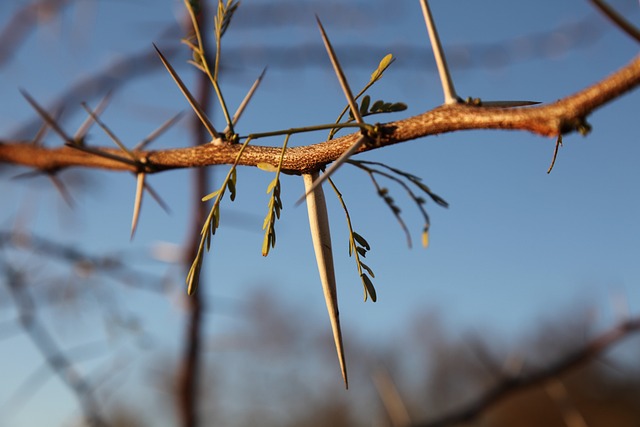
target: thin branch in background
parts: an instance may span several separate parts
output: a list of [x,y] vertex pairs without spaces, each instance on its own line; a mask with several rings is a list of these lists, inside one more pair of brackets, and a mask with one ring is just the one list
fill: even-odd
[[29,33],[33,31],[43,18],[50,19],[61,13],[64,8],[72,0],[41,0],[28,3],[15,12],[5,27],[0,33],[0,67],[4,66],[19,49],[21,44],[27,39]]
[[589,427],[584,417],[572,402],[567,389],[563,382],[555,377],[549,379],[544,386],[545,391],[554,402],[556,404],[567,427]]
[[142,273],[131,268],[124,262],[122,258],[114,255],[98,256],[89,255],[84,251],[73,246],[66,245],[27,233],[13,231],[9,232],[0,230],[0,248],[17,248],[33,252],[47,258],[61,261],[70,265],[84,277],[98,272],[117,281],[136,288],[154,291],[160,293],[164,293],[164,287],[155,279],[151,280]]
[[407,408],[391,376],[388,371],[384,366],[379,366],[374,372],[372,377],[375,387],[393,427],[405,427],[410,425],[411,419]]
[[65,383],[74,394],[83,413],[84,418],[89,425],[97,427],[108,426],[101,414],[102,410],[94,394],[93,387],[74,367],[66,355],[60,350],[45,326],[41,323],[36,315],[36,305],[28,290],[27,285],[21,272],[17,271],[8,265],[4,264],[4,269],[8,287],[16,305],[21,325],[48,364],[50,369]]
[[[582,22],[566,24],[568,28],[559,28],[543,33],[529,34],[490,44],[478,44],[471,42],[466,44],[444,45],[450,57],[448,64],[458,70],[495,70],[536,60],[547,59],[589,47],[597,43],[607,32],[602,24],[592,19],[586,19]],[[237,72],[259,66],[268,60],[270,68],[292,71],[302,69],[321,68],[326,64],[322,57],[323,49],[312,43],[303,43],[286,48],[276,45],[266,45],[238,46],[237,58],[231,66]],[[437,67],[425,54],[425,46],[409,42],[393,43],[393,52],[395,57],[402,58],[395,67],[404,70],[418,70],[430,73],[437,73]],[[336,46],[337,51],[342,54],[341,64],[349,70],[365,68],[370,58],[383,56],[389,52],[390,46],[373,45],[357,43],[342,44]],[[559,39],[566,40],[566,44],[559,45],[553,41]],[[526,50],[521,49],[523,45],[527,46]]]
[[413,424],[414,427],[438,427],[453,426],[463,423],[467,423],[475,419],[484,412],[517,392],[544,384],[551,379],[560,377],[597,358],[619,341],[633,334],[640,333],[640,317],[635,317],[622,322],[588,342],[582,347],[539,370],[514,376],[507,377],[468,405],[450,412],[434,420]]
[[[180,425],[184,427],[197,427],[199,423],[199,381],[201,369],[203,322],[206,306],[202,292],[196,292],[187,297],[185,302],[186,318],[181,357],[176,375],[177,407]],[[192,211],[190,225],[186,237],[183,259],[184,265],[188,269],[191,260],[195,259],[199,249],[201,227],[207,218],[208,210],[207,205],[201,201],[202,195],[208,193],[208,183],[210,179],[210,172],[208,168],[196,168],[192,174]],[[211,106],[212,88],[206,73],[198,73],[196,80],[196,90],[198,103],[204,107],[204,114],[211,114]],[[191,145],[198,146],[205,144],[210,140],[199,118],[194,116],[190,126],[192,137]],[[205,32],[209,31],[208,9],[207,4],[203,2],[198,18],[201,30]],[[193,22],[186,17],[186,21],[190,27],[189,32],[193,31]],[[205,44],[203,51],[205,57],[211,57]]]
[[[20,407],[25,405],[30,397],[43,387],[51,377],[55,375],[46,359],[43,363],[31,372],[22,382],[19,386],[15,387],[11,396],[0,407],[0,413],[5,413],[10,411],[14,413],[20,410]],[[107,351],[107,344],[103,341],[85,344],[64,350],[64,353],[68,360],[72,360],[76,363],[102,356]]]

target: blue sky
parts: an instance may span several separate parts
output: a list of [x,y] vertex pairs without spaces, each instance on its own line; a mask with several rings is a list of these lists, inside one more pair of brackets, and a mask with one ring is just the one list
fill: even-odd
[[[355,337],[385,345],[419,312],[436,310],[453,333],[490,331],[513,339],[545,318],[592,307],[597,325],[609,326],[617,316],[611,301],[621,295],[635,314],[640,306],[639,220],[640,147],[636,130],[638,94],[634,91],[588,117],[593,130],[588,136],[567,135],[552,174],[546,173],[556,141],[519,132],[473,131],[430,137],[367,153],[357,158],[381,161],[422,177],[427,185],[451,204],[448,210],[429,202],[431,247],[407,249],[404,234],[364,174],[346,165],[334,176],[348,204],[355,229],[372,244],[367,263],[375,272],[378,303],[362,303],[362,290],[353,260],[347,254],[347,232],[340,206],[327,188],[345,341]],[[377,120],[392,120],[424,112],[443,102],[418,2],[271,2],[282,22],[260,21],[254,10],[270,2],[246,0],[225,37],[222,86],[229,103],[235,107],[264,65],[269,66],[266,78],[239,124],[240,134],[331,122],[346,103],[322,48],[313,13],[319,14],[355,89],[361,87],[384,54],[393,53],[397,60],[371,92],[371,98],[407,102],[409,110]],[[585,1],[492,2],[432,0],[432,7],[459,95],[488,99],[529,99],[548,103],[584,88],[629,62],[638,52],[637,45],[605,20]],[[12,136],[35,115],[17,89],[23,88],[46,106],[77,80],[90,75],[131,52],[151,51],[153,41],[162,49],[175,44],[175,39],[161,39],[160,32],[183,14],[180,1],[86,2],[68,8],[59,20],[41,25],[0,72],[0,137]],[[239,172],[238,200],[223,205],[221,226],[205,263],[206,278],[200,289],[223,314],[210,317],[209,333],[237,328],[237,318],[224,314],[261,286],[328,326],[304,208],[293,205],[304,190],[299,176],[282,179],[284,209],[277,229],[278,245],[266,260],[261,256],[262,220],[267,211],[269,174],[244,167]],[[4,229],[13,226],[19,216],[30,230],[99,253],[118,250],[142,269],[154,268],[145,255],[160,242],[181,245],[185,240],[192,197],[188,172],[178,171],[151,177],[152,184],[172,208],[169,216],[147,199],[135,241],[128,241],[135,182],[131,175],[86,171],[94,186],[75,196],[78,207],[71,212],[45,179],[17,182],[4,173],[0,185],[3,207],[0,216]],[[131,147],[177,111],[191,111],[168,75],[160,68],[119,88],[102,118]],[[169,301],[133,292],[121,302],[145,319],[151,330],[167,332],[166,348],[173,348],[181,329],[180,286]],[[417,244],[421,227],[420,215],[393,185],[389,184]],[[187,145],[189,136],[185,120],[155,143],[156,149]],[[634,23],[640,24],[637,1],[610,1]],[[311,46],[307,58],[270,56],[271,49],[286,46],[293,55],[299,46]],[[28,344],[21,341],[9,357],[13,360],[37,360]],[[290,146],[321,142],[325,134],[293,136]],[[0,26],[6,22],[19,3],[5,2],[0,6]],[[172,60],[189,85],[195,72],[183,65],[184,55]],[[65,120],[65,128],[73,131],[84,118],[78,109]],[[72,398],[54,412],[63,421],[74,410]],[[91,143],[110,145],[97,127],[91,133]],[[12,425],[34,425],[28,414],[19,414]],[[215,169],[214,178],[220,180],[227,167]],[[28,371],[15,370],[15,385]],[[0,386],[0,403],[11,392]],[[277,147],[283,139],[259,141]],[[46,145],[61,143],[51,134]],[[86,338],[94,319],[80,333]],[[218,109],[214,122],[223,123]],[[248,45],[253,53],[241,54]]]

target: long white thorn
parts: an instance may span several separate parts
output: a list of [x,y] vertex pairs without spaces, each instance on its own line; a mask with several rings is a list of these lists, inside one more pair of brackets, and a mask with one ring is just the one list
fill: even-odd
[[305,189],[308,194],[306,199],[307,203],[310,227],[316,259],[326,304],[331,324],[336,349],[345,386],[348,389],[348,382],[339,316],[336,282],[333,262],[330,231],[325,199],[322,187],[309,191],[318,176],[318,171],[311,174],[303,174]]
[[443,89],[444,95],[444,101],[446,105],[455,104],[459,102],[448,68],[444,52],[442,48],[438,34],[431,13],[427,0],[421,0],[421,5],[431,44]]
[[139,216],[141,208],[143,195],[145,186],[145,173],[138,173],[137,176],[136,194],[135,197],[131,228],[131,233],[130,238],[133,239],[135,232],[137,228]]

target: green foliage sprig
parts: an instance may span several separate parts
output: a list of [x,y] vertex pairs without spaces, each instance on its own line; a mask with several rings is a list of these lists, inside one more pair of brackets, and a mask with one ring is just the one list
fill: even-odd
[[192,43],[193,37],[188,38],[181,40],[192,50],[193,56],[193,60],[189,62],[207,75],[215,91],[225,118],[230,135],[235,135],[232,119],[231,117],[218,82],[218,74],[221,55],[221,40],[229,25],[233,16],[239,5],[239,1],[229,0],[225,3],[220,0],[218,2],[217,14],[214,20],[214,31],[216,47],[214,67],[212,71],[208,62],[205,48],[198,21],[198,14],[191,1],[185,0],[184,2],[192,22],[196,43]]
[[237,166],[244,150],[248,145],[252,138],[247,138],[241,147],[232,166],[219,189],[202,198],[203,203],[216,197],[214,203],[204,223],[200,233],[201,239],[196,256],[187,275],[188,294],[191,295],[197,290],[205,248],[207,252],[210,250],[211,240],[219,225],[220,219],[220,204],[227,189],[229,190],[229,199],[234,202],[236,196]]
[[377,296],[375,288],[371,279],[367,273],[374,279],[375,275],[370,267],[364,263],[361,259],[366,257],[366,253],[370,250],[370,246],[366,239],[353,230],[351,219],[348,209],[341,193],[331,178],[328,178],[328,181],[332,187],[338,198],[345,214],[349,233],[349,256],[353,255],[356,262],[357,269],[363,285],[364,291],[364,302],[369,296],[373,302],[377,302]]
[[[374,84],[381,79],[384,73],[395,60],[392,54],[387,54],[379,63],[377,68],[373,71],[367,84],[355,95],[354,99],[357,100]],[[346,105],[341,112],[335,122],[339,124],[346,113],[349,112],[349,122],[354,121],[353,112],[350,110],[349,105]],[[328,138],[329,140],[333,138],[339,129],[332,129],[329,134]],[[376,104],[383,101],[376,101]],[[362,111],[362,102],[360,108]]]
[[[349,163],[367,172],[372,180],[379,196],[383,199],[401,225],[406,234],[409,248],[411,245],[411,237],[404,221],[401,216],[401,211],[393,199],[389,194],[389,190],[385,187],[380,186],[374,175],[378,175],[395,182],[400,185],[414,202],[424,218],[424,223],[422,235],[422,243],[424,247],[428,246],[429,238],[430,218],[424,206],[427,200],[416,194],[409,186],[407,182],[414,185],[421,191],[430,197],[434,202],[443,207],[448,208],[449,204],[442,198],[436,194],[426,185],[422,181],[420,177],[387,165],[381,162],[367,161],[360,161],[350,160]],[[370,167],[371,166],[378,166],[388,170],[389,172]]]
[[[365,95],[360,103],[359,110],[362,117],[378,114],[385,113],[389,113],[403,111],[407,109],[407,105],[401,102],[391,103],[380,100],[375,101],[371,106],[371,99],[369,95]],[[355,119],[350,111],[349,116],[349,121],[354,121]]]
[[[356,127],[362,129],[364,139],[375,137],[377,127],[363,122],[362,117],[377,114],[403,111],[408,107],[402,102],[391,103],[379,100],[372,103],[370,96],[364,94],[371,86],[380,80],[395,58],[390,54],[385,56],[372,73],[368,82],[356,96],[351,95],[346,80],[319,20],[318,21],[324,41],[349,102],[339,115],[334,124],[318,125],[251,134],[245,137],[236,134],[234,128],[237,119],[262,78],[263,72],[256,82],[232,119],[218,83],[218,78],[221,54],[221,40],[229,26],[232,18],[239,5],[237,0],[219,0],[216,15],[214,19],[215,59],[210,67],[198,21],[200,9],[199,3],[193,0],[184,0],[193,26],[193,34],[182,41],[192,50],[193,59],[190,63],[207,75],[215,91],[227,124],[224,134],[218,134],[202,108],[191,94],[173,68],[158,50],[161,60],[212,137],[212,142],[233,143],[244,140],[233,164],[219,189],[204,197],[202,201],[215,200],[201,230],[201,238],[197,253],[187,276],[188,293],[192,294],[197,289],[205,250],[209,251],[212,238],[220,224],[220,205],[227,191],[232,202],[236,196],[237,166],[245,148],[251,141],[257,138],[286,135],[278,165],[257,165],[263,169],[277,173],[266,189],[269,194],[268,212],[263,223],[264,236],[262,248],[262,256],[267,256],[276,243],[275,223],[280,217],[282,208],[280,175],[289,140],[292,134],[328,129],[330,140],[340,129]],[[408,230],[400,215],[401,211],[385,189],[377,182],[376,175],[383,176],[401,184],[419,207],[425,219],[424,235],[427,236],[429,221],[426,211],[422,206],[425,201],[414,193],[403,180],[408,180],[441,204],[447,204],[421,183],[419,178],[382,164],[349,161],[369,174],[379,194],[392,211],[405,231],[411,244]],[[365,298],[378,299],[371,278],[375,277],[372,269],[362,261],[370,249],[370,245],[362,235],[354,231],[345,201],[334,183],[330,181],[345,212],[349,234],[349,254],[354,256],[357,268],[364,287]],[[385,171],[370,166],[381,166]],[[348,111],[347,120],[342,121]]]
[[[265,234],[262,249],[262,255],[267,256],[271,248],[275,247],[276,242],[275,221],[280,218],[280,213],[283,207],[280,195],[281,192],[280,177],[284,157],[289,139],[291,135],[287,134],[283,145],[279,163],[276,169],[276,175],[267,188],[267,193],[272,193],[268,204],[269,210],[263,224],[263,230],[265,230]],[[263,170],[269,167],[262,166]]]

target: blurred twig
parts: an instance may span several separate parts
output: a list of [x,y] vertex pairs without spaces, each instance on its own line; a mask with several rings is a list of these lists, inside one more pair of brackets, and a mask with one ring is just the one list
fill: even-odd
[[397,387],[386,368],[381,365],[372,373],[372,378],[377,392],[393,427],[404,427],[410,425],[411,421],[410,415]]
[[505,399],[522,390],[542,385],[553,379],[561,376],[595,359],[609,349],[616,343],[629,336],[640,332],[640,316],[626,320],[588,342],[582,347],[569,354],[557,361],[537,371],[518,375],[505,377],[502,381],[471,403],[461,408],[452,411],[434,420],[413,424],[414,427],[439,427],[452,426],[472,421],[481,414]]
[[36,305],[28,289],[22,273],[7,265],[3,265],[8,287],[15,302],[21,324],[28,336],[40,352],[52,371],[72,390],[77,399],[86,421],[90,426],[102,427],[107,425],[101,414],[101,409],[96,398],[92,385],[75,369],[69,359],[59,348],[45,326],[39,320],[36,314]]
[[[8,410],[15,413],[20,407],[26,403],[30,396],[34,395],[38,389],[42,388],[49,378],[57,373],[51,371],[48,361],[46,359],[43,363],[34,369],[31,374],[27,376],[19,386],[14,389],[11,397],[3,403],[2,407],[3,411]],[[86,344],[65,350],[64,353],[68,360],[72,360],[76,362],[93,358],[102,354],[106,351],[105,342],[101,341]]]
[[20,9],[16,11],[0,33],[0,67],[4,66],[19,49],[21,44],[27,37],[30,32],[34,30],[36,26],[43,18],[50,19],[61,12],[64,8],[71,0],[39,0],[24,4]]
[[[201,342],[203,314],[205,309],[202,292],[196,292],[185,299],[187,312],[184,341],[177,380],[178,394],[177,399],[180,423],[184,427],[195,427],[199,425],[198,410],[198,405],[201,400],[199,395],[198,382],[201,367],[200,363],[202,353]],[[184,263],[188,270],[190,261],[196,258],[200,241],[201,224],[205,222],[208,212],[207,204],[201,201],[202,196],[208,193],[207,186],[210,174],[208,168],[198,168],[193,171],[192,178],[193,201],[191,226],[186,237],[187,241],[184,250]],[[198,73],[196,78],[197,84],[196,94],[197,100],[206,114],[210,114],[212,87],[205,73]],[[192,145],[197,146],[205,144],[209,141],[208,134],[198,117],[194,116],[191,123]],[[198,19],[203,34],[209,29],[206,5],[203,1]],[[210,57],[204,45],[205,57]]]
[[47,258],[62,261],[74,267],[78,273],[85,276],[97,272],[109,276],[132,287],[159,292],[164,292],[162,285],[156,284],[142,273],[136,271],[127,266],[120,257],[114,255],[98,256],[87,254],[85,250],[81,249],[27,233],[0,230],[0,248],[18,248],[42,255]]

